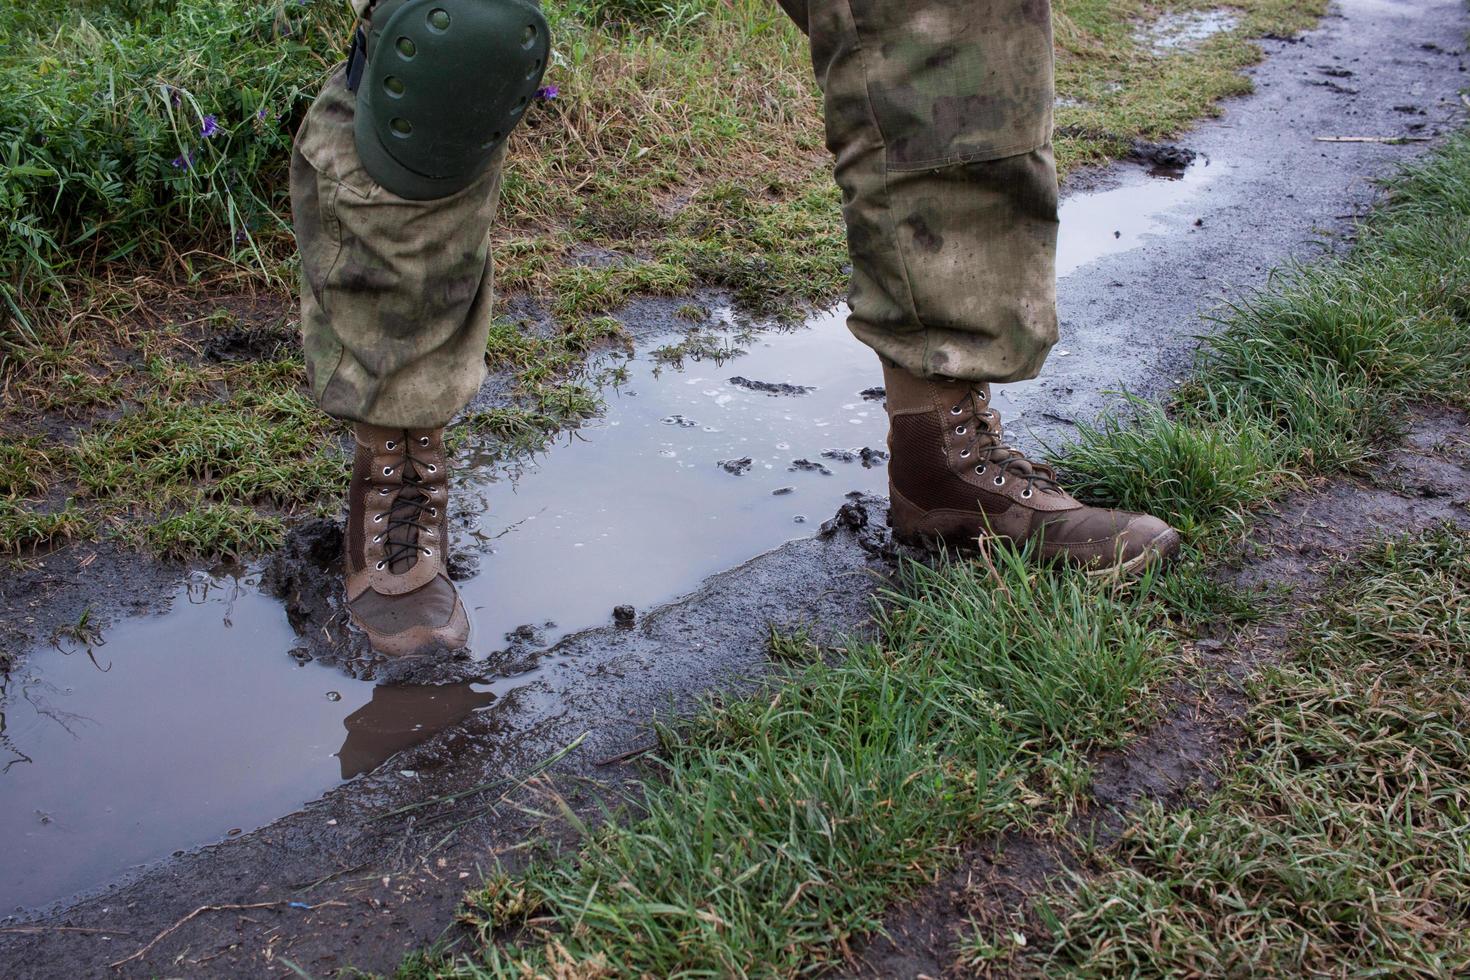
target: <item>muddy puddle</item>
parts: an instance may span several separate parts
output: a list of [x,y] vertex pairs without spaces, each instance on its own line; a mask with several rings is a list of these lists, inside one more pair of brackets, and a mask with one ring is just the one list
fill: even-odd
[[[99,887],[135,866],[257,829],[469,716],[528,682],[526,676],[439,687],[384,687],[290,655],[299,644],[279,603],[262,593],[255,570],[195,572],[179,588],[165,614],[118,621],[89,645],[71,639],[33,649],[0,693],[0,913],[38,906]],[[651,342],[626,364],[626,380],[607,394],[606,413],[546,453],[512,466],[488,463],[471,445],[455,475],[457,549],[479,555],[479,574],[461,585],[475,622],[474,657],[488,660],[519,629],[522,643],[549,644],[570,632],[611,622],[617,606],[632,606],[639,615],[698,586],[706,577],[815,530],[853,490],[886,491],[886,418],[875,388],[882,380],[873,354],[846,334],[841,308],[792,331],[743,335],[731,325],[726,341],[741,352],[727,359],[660,364],[652,353],[678,337]],[[1136,247],[1209,183],[1220,170],[1203,161],[1165,181],[1131,170],[1116,187],[1070,197],[1064,205],[1058,272],[1063,276],[1096,259]],[[1014,428],[1024,432],[1033,386],[1012,385],[999,392],[997,404]],[[1075,355],[1064,336],[1058,355]]]
[[1157,56],[1166,56],[1180,52],[1194,50],[1210,38],[1235,29],[1240,23],[1239,14],[1226,9],[1166,13],[1138,31],[1135,37]]

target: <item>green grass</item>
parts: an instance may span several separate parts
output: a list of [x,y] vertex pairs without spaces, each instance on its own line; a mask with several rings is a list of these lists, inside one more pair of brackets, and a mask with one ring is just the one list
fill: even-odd
[[75,507],[67,506],[57,511],[18,506],[10,501],[0,500],[0,552],[15,554],[25,553],[62,542],[90,537],[99,530],[94,520]]
[[162,402],[149,403],[117,422],[101,424],[78,441],[75,456],[77,480],[84,495],[97,499],[158,504],[160,493],[172,497],[201,487],[218,499],[269,503],[284,507],[311,502],[346,489],[346,463],[311,407],[294,391],[263,401],[213,402],[200,406],[180,406]]
[[284,539],[285,525],[281,520],[260,514],[250,508],[226,504],[212,504],[200,502],[188,509],[146,526],[142,531],[144,546],[161,557],[185,558],[202,554],[238,558],[279,547]]
[[[281,515],[310,512],[342,495],[347,479],[346,459],[338,447],[338,428],[314,409],[293,384],[299,362],[253,362],[238,368],[195,369],[159,359],[147,365],[150,387],[130,414],[93,424],[68,446],[33,437],[0,438],[0,552],[22,553],[35,548],[106,533],[169,557],[249,556],[280,543]],[[54,486],[68,488],[68,498],[59,506],[48,492]]]
[[[1095,423],[1079,423],[1076,443],[1067,447],[1061,459],[1071,477],[1068,488],[1083,496],[1110,501],[1126,509],[1167,514],[1172,524],[1189,537],[1223,522],[1242,523],[1248,508],[1288,486],[1300,485],[1278,443],[1274,429],[1245,414],[1220,419],[1179,414],[1172,418],[1156,405],[1135,398],[1129,400],[1129,417],[1107,416]],[[1147,483],[1140,479],[1141,474],[1151,475]]]
[[1154,806],[1144,813],[1098,873],[1047,912],[1056,936],[1031,940],[1038,953],[1029,964],[1046,975],[1131,976],[1456,976],[1470,970],[1470,710],[1470,535],[1449,529],[1385,546],[1367,558],[1316,618],[1299,631],[1294,659],[1256,680],[1243,744],[1224,768],[1226,784],[1200,808],[1168,813]]
[[0,437],[0,499],[11,501],[42,496],[48,488],[50,471],[54,463],[44,440],[34,436],[22,437]]
[[291,133],[346,25],[339,4],[191,0],[169,3],[39,1],[4,6],[0,19],[0,145],[7,148],[0,168],[0,295],[16,314],[29,315],[67,289],[66,275],[127,256],[156,262],[182,245],[251,253],[258,234],[279,237]]
[[[916,886],[969,836],[1025,817],[1036,794],[1027,787],[1076,770],[1079,752],[1116,744],[1147,708],[1173,654],[1149,581],[1131,587],[1090,582],[1081,574],[1038,571],[1021,554],[997,553],[995,574],[974,564],[905,567],[901,584],[888,596],[877,642],[853,643],[830,665],[808,644],[779,640],[780,657],[793,671],[758,696],[712,705],[697,717],[662,731],[663,752],[633,820],[588,830],[575,859],[538,861],[523,875],[498,874],[469,896],[465,918],[483,943],[477,956],[419,966],[447,976],[590,969],[599,962],[618,975],[789,974],[840,958],[845,942],[875,927],[893,896]],[[523,929],[514,945],[494,941],[507,928]]]
[[1244,513],[1310,477],[1358,470],[1399,430],[1408,406],[1416,400],[1437,400],[1464,407],[1470,402],[1470,135],[1455,135],[1439,153],[1389,182],[1387,203],[1361,227],[1358,245],[1342,259],[1280,271],[1266,289],[1238,305],[1221,318],[1223,330],[1205,338],[1195,375],[1166,411],[1133,401],[1122,414],[1082,428],[1076,442],[1056,453],[1078,493],[1175,517],[1181,529],[1195,538],[1244,525]]

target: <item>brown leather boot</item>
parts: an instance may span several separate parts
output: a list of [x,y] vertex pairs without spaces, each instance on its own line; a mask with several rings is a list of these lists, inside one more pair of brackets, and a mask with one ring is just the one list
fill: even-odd
[[1006,445],[999,416],[990,406],[990,385],[947,379],[921,379],[885,361],[884,372],[890,421],[890,522],[898,538],[912,542],[936,540],[956,545],[973,544],[982,536],[993,535],[1019,543],[1039,537],[1041,554],[1088,568],[1091,574],[1133,574],[1177,551],[1179,534],[1163,521],[1151,516],[1084,506],[1061,488],[1051,467],[1028,460],[1023,453]]
[[359,423],[354,426],[356,449],[349,504],[346,556],[346,594],[351,621],[365,633],[374,650],[387,655],[410,655],[441,648],[452,651],[466,645],[469,635],[469,622],[460,597],[447,572],[447,468],[443,445],[444,430],[408,430],[383,428]]

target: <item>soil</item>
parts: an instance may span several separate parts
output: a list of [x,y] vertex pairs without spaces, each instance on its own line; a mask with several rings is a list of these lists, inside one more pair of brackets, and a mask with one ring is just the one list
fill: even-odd
[[[546,650],[531,630],[491,660],[399,667],[417,681],[516,680],[489,707],[270,826],[145,867],[92,895],[0,921],[0,974],[12,976],[205,976],[326,975],[347,966],[390,972],[406,953],[455,934],[451,922],[461,895],[495,859],[513,867],[526,857],[525,841],[555,849],[564,831],[531,816],[556,794],[584,813],[627,794],[640,774],[627,760],[652,744],[649,720],[689,710],[711,690],[742,690],[765,671],[768,627],[801,624],[820,638],[862,627],[877,579],[888,565],[882,502],[864,497],[849,501],[823,530],[712,577],[683,599],[641,613],[635,622],[579,631]],[[1211,178],[1126,249],[1070,268],[1060,285],[1064,336],[1041,381],[1008,388],[1010,430],[1024,442],[1060,444],[1076,418],[1092,418],[1119,387],[1156,396],[1185,374],[1201,324],[1193,317],[1264,281],[1270,270],[1293,258],[1308,259],[1351,239],[1353,220],[1375,200],[1374,180],[1433,144],[1319,143],[1316,135],[1438,135],[1457,123],[1467,12],[1454,0],[1404,4],[1345,0],[1318,30],[1297,41],[1268,41],[1268,59],[1252,73],[1259,91],[1187,137]],[[1470,486],[1453,431],[1464,419],[1425,410],[1407,444],[1367,483],[1337,484],[1295,502],[1262,526],[1269,557],[1229,572],[1243,582],[1297,581],[1305,597],[1338,552],[1432,514],[1463,521],[1465,510],[1443,488]],[[948,938],[960,915],[1006,915],[1071,860],[1046,840],[1018,837],[977,845],[962,866],[890,922],[895,941],[863,951],[869,969],[890,976],[938,975],[948,966]],[[1218,697],[1180,704],[1135,747],[1098,762],[1094,815],[1148,796],[1178,802],[1202,784],[1230,734],[1234,677],[1280,648],[1269,634],[1230,637],[1200,652],[1218,670]],[[97,621],[157,606],[182,571],[92,544],[63,549],[4,579],[0,602],[6,644],[42,642],[89,610]],[[302,626],[333,622],[332,599],[324,591],[335,531],[319,524],[297,529],[277,581]],[[639,341],[667,332],[680,302],[649,300],[621,314]],[[225,359],[271,348],[279,339],[261,322],[210,352]],[[1352,93],[1316,85],[1323,64],[1354,71]],[[338,657],[347,670],[386,672],[330,645],[308,656]],[[1076,182],[1103,189],[1132,173],[1125,165]],[[504,396],[492,383],[480,397],[488,405]]]

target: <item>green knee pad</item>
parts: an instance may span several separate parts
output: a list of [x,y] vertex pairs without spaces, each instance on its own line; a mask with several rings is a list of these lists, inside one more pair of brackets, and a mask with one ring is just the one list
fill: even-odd
[[484,171],[494,151],[520,120],[539,86],[549,54],[549,31],[539,8],[527,0],[381,0],[372,10],[365,69],[358,85],[355,136],[359,156],[367,172],[386,189],[409,200],[431,200],[449,196],[472,184]]

